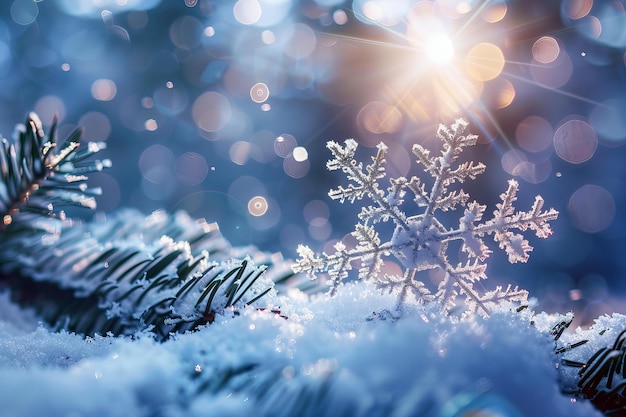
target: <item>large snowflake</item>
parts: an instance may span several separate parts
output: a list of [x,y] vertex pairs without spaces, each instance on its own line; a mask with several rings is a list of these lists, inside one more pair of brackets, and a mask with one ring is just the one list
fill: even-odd
[[[450,311],[459,295],[464,295],[468,312],[488,315],[493,307],[504,301],[521,302],[526,300],[527,292],[510,286],[482,293],[473,286],[477,281],[485,279],[486,259],[491,252],[484,242],[484,236],[491,234],[501,249],[505,250],[511,263],[527,261],[532,248],[520,233],[531,228],[538,237],[545,238],[553,233],[548,222],[557,218],[558,212],[553,209],[542,211],[544,199],[537,195],[533,205],[528,212],[516,211],[513,205],[518,189],[517,181],[510,179],[507,190],[502,194],[491,219],[483,220],[486,206],[474,201],[468,202],[470,196],[461,189],[449,190],[450,185],[463,182],[467,178],[474,179],[485,170],[485,164],[470,162],[458,163],[457,159],[465,147],[475,145],[478,136],[464,133],[468,123],[462,119],[458,119],[449,127],[440,124],[436,136],[444,143],[440,156],[431,156],[428,150],[417,144],[413,146],[413,153],[426,172],[434,178],[428,191],[424,180],[414,176],[409,181],[404,177],[390,178],[386,191],[380,188],[379,181],[386,176],[385,168],[387,147],[381,143],[370,165],[365,166],[354,159],[357,143],[353,140],[346,140],[344,146],[332,141],[327,144],[334,157],[326,164],[329,170],[343,170],[351,184],[346,187],[341,186],[329,192],[330,198],[352,202],[368,197],[373,204],[362,207],[353,235],[358,243],[351,249],[341,242],[334,245],[335,253],[318,256],[308,247],[302,245],[298,247],[299,258],[293,266],[294,272],[305,272],[313,280],[318,273],[328,273],[331,296],[335,293],[352,268],[353,261],[360,261],[359,278],[373,279],[381,289],[397,292],[400,305],[412,296],[421,302],[437,301],[443,310]],[[438,268],[444,273],[436,291],[432,291],[424,281],[419,280],[419,272]],[[441,213],[463,206],[464,212],[456,227],[447,228],[438,217]],[[402,265],[403,275],[381,274],[384,258],[394,257]],[[407,190],[411,192],[421,213],[409,216],[402,209]],[[451,241],[461,241],[461,253],[458,261],[450,261],[447,253]],[[392,220],[395,227],[384,242],[379,233],[383,228],[378,224]]]

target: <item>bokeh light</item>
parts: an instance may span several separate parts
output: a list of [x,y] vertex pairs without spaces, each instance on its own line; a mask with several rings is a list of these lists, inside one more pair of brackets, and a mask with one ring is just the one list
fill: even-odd
[[64,12],[70,15],[84,17],[96,17],[100,15],[102,11],[102,7],[106,6],[109,11],[113,13],[128,12],[139,10],[140,11],[152,9],[160,4],[162,0],[124,0],[106,1],[103,5],[103,1],[85,1],[65,0],[57,0],[56,2]]
[[521,161],[513,168],[511,174],[519,177],[529,183],[538,184],[547,180],[552,172],[552,165],[549,160],[539,161],[540,162]]
[[308,153],[306,149],[307,148],[301,147],[303,146],[299,146],[293,149],[293,157],[296,162],[303,162],[307,160],[308,158]]
[[217,92],[210,91],[202,94],[193,102],[192,112],[193,118],[197,126],[201,129],[208,132],[214,132],[223,128],[230,119],[232,115],[232,111],[229,100],[223,95]]
[[563,0],[562,3],[562,8],[566,15],[568,17],[572,19],[581,19],[588,15],[593,5],[593,0]]
[[309,57],[313,52],[317,44],[317,40],[314,31],[309,26],[302,23],[296,23],[285,28],[282,34],[284,54],[294,59],[303,59]]
[[140,171],[144,178],[151,180],[156,180],[156,178],[151,176],[151,172],[154,170],[158,170],[162,169],[166,171],[170,171],[174,168],[175,159],[173,154],[170,149],[162,145],[152,145],[143,151],[139,159],[138,163]]
[[114,99],[117,93],[117,86],[112,80],[108,79],[98,79],[92,83],[91,89],[91,93],[94,99],[101,101],[110,101]]
[[[538,40],[533,46],[533,62],[530,68],[532,78],[539,84],[551,88],[560,88],[567,84],[570,80],[573,73],[573,64],[568,54],[561,51],[555,39],[551,37],[546,37]],[[535,48],[539,41],[540,46]]]
[[177,158],[175,165],[176,178],[182,183],[189,185],[197,185],[202,183],[207,176],[209,169],[205,158],[201,155],[195,152],[186,152]]
[[611,47],[622,48],[626,46],[626,15],[623,4],[618,2],[597,2],[577,0],[577,1],[568,1],[561,11],[567,17],[572,20],[571,25],[575,27],[582,35],[595,42]]
[[59,97],[51,95],[47,95],[49,96],[44,96],[38,99],[34,106],[34,111],[38,114],[43,122],[50,123],[56,115],[60,121],[64,120],[66,115],[66,108],[63,100]]
[[556,39],[550,36],[544,36],[540,38],[533,44],[532,49],[533,58],[537,61],[543,64],[547,64],[555,61],[559,55],[560,51],[560,47]]
[[512,104],[517,94],[516,90],[512,82],[504,78],[500,77],[492,81],[491,89],[487,91],[484,91],[481,97],[482,102],[489,106],[490,108],[501,109],[508,107]]
[[186,50],[190,50],[197,46],[200,42],[200,36],[204,30],[202,23],[196,18],[189,16],[184,16],[175,20],[170,26],[169,31],[170,38],[177,47]]
[[250,153],[251,147],[250,143],[245,141],[235,141],[231,146],[229,150],[229,155],[232,162],[238,165],[245,165],[248,161],[250,157]]
[[308,159],[300,160],[296,160],[293,154],[286,156],[283,162],[283,168],[286,174],[293,178],[301,178],[305,176],[308,172],[310,168],[310,163]]
[[485,2],[486,6],[481,10],[481,17],[486,21],[490,23],[496,23],[502,20],[506,16],[508,9],[507,5],[505,1],[493,1],[488,4]]
[[554,134],[552,127],[549,121],[539,116],[532,115],[527,117],[517,125],[515,133],[516,140],[520,147],[530,152],[540,152],[546,149],[551,145]]
[[470,76],[480,81],[489,81],[499,76],[504,68],[505,60],[503,53],[498,46],[490,43],[479,43],[470,50],[467,55],[465,61],[467,70]]
[[571,119],[559,126],[555,132],[553,140],[555,150],[558,156],[569,163],[575,164],[579,164],[590,159],[597,149],[598,141],[596,133],[592,126],[586,121],[578,119]]
[[303,215],[305,220],[309,223],[313,222],[315,219],[320,218],[326,220],[328,220],[330,216],[330,209],[328,205],[325,201],[321,200],[311,200],[304,206],[303,211]]
[[274,150],[277,155],[282,158],[285,158],[289,156],[297,145],[297,141],[292,135],[288,134],[283,134],[275,138],[274,145]]
[[[593,273],[603,276],[610,289],[626,271],[626,262],[611,254],[625,244],[623,179],[626,175],[626,102],[622,96],[626,88],[626,18],[618,3],[587,0],[561,0],[555,3],[536,0],[322,0],[235,0],[228,2],[201,0],[40,1],[9,0],[0,21],[0,67],[3,133],[8,136],[14,123],[34,109],[46,125],[59,116],[59,138],[81,125],[86,140],[105,141],[114,167],[93,179],[106,193],[97,200],[102,211],[131,205],[145,211],[182,208],[219,224],[226,237],[237,244],[252,244],[293,257],[299,242],[328,247],[351,230],[360,208],[327,201],[327,190],[337,186],[338,177],[325,171],[326,141],[354,137],[361,145],[359,159],[366,162],[368,149],[383,141],[388,145],[387,177],[418,175],[410,145],[417,142],[437,153],[432,135],[438,125],[464,116],[481,140],[466,156],[488,166],[480,185],[466,185],[473,199],[488,202],[497,199],[497,192],[510,176],[528,183],[519,190],[539,195],[562,212],[553,237],[537,245],[524,279],[543,267],[561,270],[570,288],[549,299],[581,305],[594,298],[582,278]],[[255,197],[264,199],[267,211],[255,216],[247,206]],[[519,285],[534,291],[540,286],[527,279]],[[494,262],[492,276],[502,275]],[[554,237],[561,248],[550,246]],[[607,254],[602,264],[598,253]]]
[[39,14],[39,10],[38,6],[36,2],[32,0],[14,0],[10,8],[11,17],[16,24],[23,25],[28,25],[34,22]]
[[175,159],[171,150],[163,145],[152,145],[144,150],[140,156],[138,163],[142,178],[141,186],[144,194],[149,198],[153,200],[160,201],[165,200],[171,196],[175,190],[176,184],[174,172],[175,164]]
[[267,213],[268,208],[268,204],[266,199],[262,196],[255,196],[249,200],[247,207],[250,214],[255,217],[262,216]]
[[526,155],[522,151],[515,149],[511,149],[504,153],[501,158],[501,165],[504,171],[511,175],[515,175],[515,173],[520,165],[528,162]]
[[[376,134],[394,133],[399,130],[402,119],[402,115],[398,109],[380,101],[372,101],[361,108],[357,116],[357,123],[361,126],[368,132]],[[370,146],[375,146],[376,144],[369,143]]]
[[152,132],[156,131],[158,128],[158,123],[155,119],[151,118],[150,118],[146,120],[144,124],[145,130]]
[[596,233],[605,229],[610,225],[614,218],[616,213],[616,206],[612,194],[604,188],[597,185],[584,185],[575,191],[569,199],[568,208],[568,212],[574,226],[583,231],[589,233]]
[[83,137],[90,141],[106,141],[111,133],[112,127],[109,118],[103,113],[95,111],[91,111],[84,114],[78,121],[78,125],[83,128]]
[[250,96],[253,102],[258,103],[264,103],[268,99],[270,94],[268,86],[264,83],[256,83],[250,90]]
[[505,108],[512,104],[517,95],[516,86],[509,80],[502,80],[485,92],[486,83],[496,80],[503,74],[506,63],[502,39],[497,33],[487,31],[479,36],[473,31],[469,32],[468,25],[476,22],[475,17],[482,16],[482,25],[497,24],[506,18],[508,7],[504,2],[495,2],[478,7],[475,3],[441,0],[436,1],[420,0],[412,3],[411,8],[404,8],[403,13],[409,13],[404,36],[413,52],[413,60],[407,63],[407,71],[392,76],[385,88],[387,103],[416,122],[434,122],[438,119],[452,118],[470,108],[482,114],[492,108]]
[[235,4],[233,8],[233,13],[237,21],[245,25],[250,25],[258,22],[262,14],[262,9],[260,3],[256,0],[238,0]]
[[341,25],[345,25],[348,21],[348,16],[344,10],[337,10],[333,12],[333,20],[336,24]]
[[332,232],[332,227],[329,220],[330,210],[328,206],[324,201],[318,200],[311,200],[304,206],[303,213],[304,218],[308,224],[308,230],[309,236],[318,241],[326,241]]

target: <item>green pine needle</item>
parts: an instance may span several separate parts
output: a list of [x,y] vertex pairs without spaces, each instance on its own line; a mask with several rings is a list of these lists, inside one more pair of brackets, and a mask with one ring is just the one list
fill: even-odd
[[93,160],[92,156],[105,146],[101,143],[88,143],[85,148],[80,145],[81,129],[76,129],[60,147],[56,144],[56,119],[48,137],[44,134],[40,119],[31,112],[24,126],[18,126],[13,140],[2,139],[0,157],[0,287],[8,288],[16,303],[33,308],[52,328],[86,334],[130,334],[150,328],[163,341],[173,333],[191,330],[216,321],[219,314],[237,314],[239,309],[263,299],[267,300],[274,291],[273,277],[282,284],[292,275],[290,268],[278,257],[259,252],[254,248],[234,248],[223,238],[215,224],[193,220],[183,212],[171,216],[159,211],[147,217],[131,210],[122,210],[108,219],[83,224],[66,220],[59,208],[69,205],[95,208],[94,196],[100,192],[87,186],[88,174],[110,166],[110,161]]
[[0,230],[17,222],[23,227],[35,227],[34,216],[42,216],[57,215],[64,219],[64,213],[58,209],[67,206],[79,206],[95,208],[94,196],[100,194],[100,189],[89,189],[86,182],[88,173],[99,171],[112,165],[109,160],[90,160],[91,156],[105,147],[104,143],[91,142],[81,149],[82,129],[75,129],[59,147],[56,141],[56,117],[53,122],[49,136],[45,136],[40,118],[34,113],[30,113],[24,125],[18,125],[12,139],[2,138],[0,145]]

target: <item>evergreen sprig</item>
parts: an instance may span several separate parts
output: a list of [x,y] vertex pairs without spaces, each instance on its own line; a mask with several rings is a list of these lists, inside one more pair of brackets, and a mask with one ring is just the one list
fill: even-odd
[[38,314],[56,329],[65,329],[88,335],[96,333],[131,334],[148,327],[164,340],[173,332],[183,332],[214,321],[217,314],[241,308],[258,300],[273,291],[272,273],[278,281],[291,273],[281,258],[247,249],[256,256],[254,260],[241,249],[231,247],[215,225],[203,221],[195,222],[182,211],[171,216],[159,211],[147,217],[133,210],[123,210],[105,221],[64,228],[53,244],[41,245],[41,236],[31,235],[14,238],[0,257],[0,265],[8,275],[13,297],[18,303],[35,307]]
[[16,303],[31,307],[55,329],[62,329],[89,335],[97,333],[130,334],[148,328],[164,340],[172,333],[191,330],[214,321],[217,314],[232,311],[255,302],[275,290],[271,275],[279,282],[293,274],[280,257],[261,253],[255,247],[233,248],[221,235],[216,224],[193,220],[183,212],[172,215],[156,212],[146,218],[134,210],[123,210],[108,218],[85,223],[68,221],[58,207],[73,205],[95,208],[94,195],[100,191],[87,187],[87,174],[108,167],[110,163],[89,158],[105,146],[100,143],[89,143],[85,149],[79,149],[82,130],[76,129],[60,147],[56,147],[56,119],[49,136],[45,136],[40,119],[31,112],[25,125],[17,127],[13,140],[2,139],[0,190],[0,288],[7,287]]
[[[86,174],[99,171],[111,165],[109,160],[91,160],[90,157],[106,147],[103,142],[90,142],[80,150],[82,129],[77,128],[59,147],[56,140],[57,130],[57,120],[55,116],[48,137],[44,133],[41,121],[35,113],[30,113],[24,125],[17,125],[12,139],[2,138],[0,149],[0,221],[0,230],[17,221],[24,227],[35,227],[34,216],[58,214],[60,218],[64,219],[64,213],[57,209],[71,205],[95,208],[94,195],[100,194],[100,188],[88,188]],[[12,230],[17,231],[17,227],[13,225]]]

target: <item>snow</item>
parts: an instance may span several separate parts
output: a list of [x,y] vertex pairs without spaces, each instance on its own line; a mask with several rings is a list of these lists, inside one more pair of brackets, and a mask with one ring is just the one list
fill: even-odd
[[[369,282],[344,283],[335,297],[308,298],[294,290],[277,298],[277,306],[261,311],[250,308],[236,314],[229,310],[210,325],[195,332],[177,335],[162,344],[146,333],[123,337],[101,336],[90,338],[65,332],[52,332],[38,322],[34,315],[13,305],[6,293],[0,296],[0,373],[3,377],[0,394],[4,416],[161,416],[166,417],[305,416],[346,416],[443,417],[474,415],[471,410],[490,416],[511,416],[591,417],[601,415],[587,402],[561,393],[554,342],[547,331],[559,319],[548,315],[499,311],[488,317],[462,321],[444,317],[436,310],[406,303],[401,311],[395,310],[396,296],[382,294]],[[559,343],[570,343],[593,335],[594,341],[565,353],[568,358],[584,361],[593,350],[613,343],[615,336],[613,329],[599,335],[599,328],[620,328],[626,324],[624,316],[602,317],[594,329],[563,334]]]

